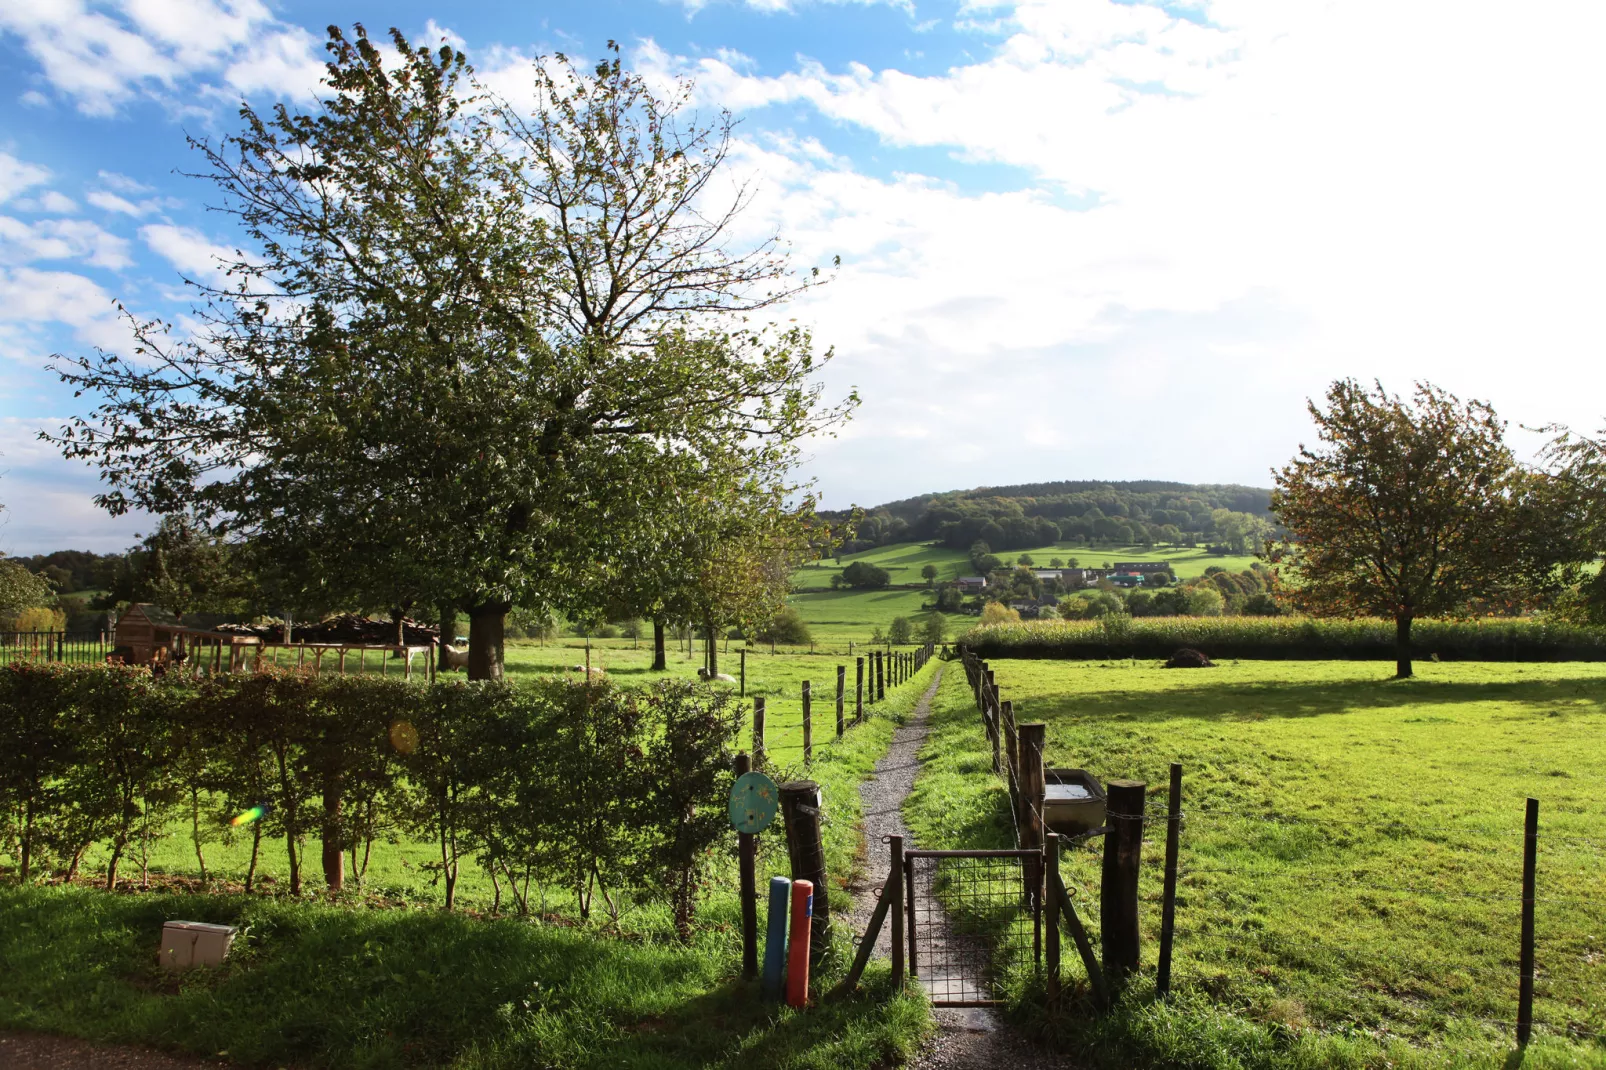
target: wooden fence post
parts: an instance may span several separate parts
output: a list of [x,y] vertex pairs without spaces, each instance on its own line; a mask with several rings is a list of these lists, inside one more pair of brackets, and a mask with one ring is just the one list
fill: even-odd
[[1517,1022],[1517,1041],[1519,1048],[1525,1048],[1531,1039],[1532,1029],[1535,962],[1535,925],[1536,871],[1539,801],[1530,797],[1526,803],[1522,899],[1519,995]]
[[755,697],[753,711],[753,769],[761,770],[766,766],[765,728],[766,700],[762,697]]
[[865,658],[859,655],[856,659],[856,686],[855,709],[855,721],[861,723],[864,719],[865,675]]
[[1106,974],[1113,990],[1119,990],[1139,967],[1139,876],[1146,795],[1143,781],[1113,780],[1107,784],[1107,828],[1102,873],[1100,910],[1102,954]]
[[1059,896],[1054,892],[1060,883],[1059,866],[1059,835],[1049,831],[1045,836],[1044,863],[1047,875],[1046,915],[1043,923],[1045,938],[1046,994],[1051,1007],[1058,1001],[1060,993],[1061,952],[1059,926]]
[[843,737],[845,730],[845,666],[839,664],[836,669],[836,692],[835,696],[836,732],[838,738]]
[[1022,825],[1022,818],[1019,739],[1011,702],[1002,702],[999,714],[1003,739],[1003,750],[1007,784],[1017,836]]
[[1041,851],[1043,847],[1043,836],[1046,830],[1043,821],[1043,799],[1046,787],[1043,754],[1047,725],[1039,722],[1019,725],[1019,735],[1022,807],[1021,850]]
[[1181,813],[1182,765],[1171,762],[1167,820],[1167,832],[1161,930],[1156,990],[1162,999],[1169,995],[1175,924],[1175,906]]
[[809,763],[812,759],[812,727],[811,704],[811,686],[809,681],[803,681],[801,690],[802,708],[803,742],[804,762]]
[[904,984],[905,952],[905,922],[903,896],[904,890],[903,871],[905,863],[904,859],[903,836],[892,834],[889,838],[890,846],[890,868],[887,894],[893,896],[889,911],[892,922],[891,940],[892,974],[892,983],[895,991],[901,991]]
[[877,650],[875,654],[875,701],[880,704],[885,698],[885,657],[883,651]]
[[[738,843],[741,921],[743,946],[742,977],[750,981],[756,978],[758,969],[757,948],[756,875],[756,834],[738,833]],[[735,759],[735,773],[738,778],[751,770],[751,758],[746,752],[739,752]]]
[[793,880],[807,880],[812,883],[814,895],[810,952],[811,966],[817,964],[821,955],[829,949],[830,919],[822,830],[820,786],[815,782],[806,780],[786,783],[780,786],[780,800],[788,842],[788,851]]

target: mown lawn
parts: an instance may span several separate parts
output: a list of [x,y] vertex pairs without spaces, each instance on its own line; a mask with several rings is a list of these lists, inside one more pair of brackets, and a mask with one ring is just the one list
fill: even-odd
[[[1046,721],[1049,764],[1087,767],[1102,779],[1135,778],[1149,783],[1151,815],[1163,816],[1168,763],[1184,764],[1185,809],[1173,1003],[1154,1005],[1143,981],[1121,1013],[1098,1023],[1081,1014],[1044,1017],[1027,994],[1017,1010],[1039,1029],[1107,1066],[1272,1066],[1497,1065],[1511,1050],[1516,997],[1524,800],[1541,799],[1537,924],[1539,1042],[1528,1065],[1606,1066],[1606,888],[1606,797],[1606,665],[1419,664],[1419,679],[1397,683],[1375,662],[1236,662],[1205,670],[1165,670],[1150,662],[992,661],[990,665],[1019,722]],[[960,673],[942,687],[923,773],[907,809],[921,842],[947,847],[1012,845],[1003,788],[989,771],[990,750]],[[1157,822],[1144,845],[1144,960],[1151,970],[1157,956],[1164,830]],[[1067,852],[1064,873],[1096,933],[1099,851],[1096,845]]]
[[[902,1063],[931,1025],[917,994],[891,999],[884,966],[871,966],[864,996],[796,1013],[758,1002],[753,986],[739,982],[739,914],[735,891],[734,834],[706,890],[694,945],[679,945],[662,901],[622,895],[617,919],[599,903],[590,922],[579,921],[567,889],[547,888],[539,920],[491,916],[491,884],[477,867],[465,863],[456,915],[441,911],[441,891],[423,867],[433,849],[404,839],[376,845],[366,878],[333,903],[311,891],[300,902],[284,896],[284,845],[263,841],[264,895],[238,894],[250,841],[207,845],[211,894],[194,892],[198,868],[184,823],[149,858],[152,891],[140,892],[137,859],[115,895],[88,886],[0,887],[0,1028],[33,1029],[204,1053],[224,1052],[243,1064],[348,1067],[716,1067],[871,1068]],[[769,735],[782,746],[770,771],[779,779],[804,775],[821,783],[833,915],[851,908],[846,886],[864,863],[858,782],[868,775],[934,672],[933,664],[872,709],[866,722],[837,739],[822,724],[812,765],[784,749],[799,727],[783,719]],[[173,983],[155,967],[161,922],[172,917],[241,925],[240,953],[227,969]],[[852,948],[844,917],[814,986],[822,992],[844,973]],[[760,838],[759,881],[790,872],[779,826]],[[770,662],[774,680],[805,671]],[[93,853],[84,862],[90,881],[103,860]],[[834,722],[834,702],[817,712]],[[319,857],[315,839],[303,857]],[[0,854],[0,874],[13,863]]]

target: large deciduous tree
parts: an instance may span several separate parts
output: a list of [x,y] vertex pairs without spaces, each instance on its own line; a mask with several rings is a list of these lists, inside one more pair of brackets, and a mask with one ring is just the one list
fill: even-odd
[[[1558,537],[1569,538],[1570,557],[1575,564],[1600,563],[1606,556],[1606,427],[1592,437],[1558,426],[1547,429],[1558,433],[1544,451],[1544,459],[1556,467],[1550,497],[1555,504],[1551,529]],[[1590,574],[1577,567],[1574,577],[1583,581],[1568,600],[1570,615],[1589,624],[1606,624],[1606,567],[1597,567]]]
[[1324,407],[1308,404],[1321,444],[1314,449],[1303,446],[1290,464],[1275,473],[1272,509],[1288,532],[1270,555],[1285,566],[1286,592],[1302,608],[1319,615],[1380,615],[1396,621],[1397,676],[1412,676],[1411,626],[1418,617],[1462,613],[1475,603],[1533,591],[1548,571],[1546,548],[1535,537],[1535,477],[1521,470],[1504,440],[1505,424],[1484,401],[1462,401],[1432,384],[1418,384],[1409,402],[1377,385],[1369,389],[1350,379],[1331,384]]
[[748,195],[738,187],[720,208],[712,180],[730,149],[731,118],[686,119],[687,86],[661,98],[614,57],[587,71],[558,56],[532,65],[533,104],[523,111],[481,87],[460,52],[414,47],[395,31],[390,59],[360,29],[351,37],[330,29],[327,89],[316,111],[242,109],[243,130],[217,144],[198,142],[213,182],[255,248],[230,262],[227,288],[202,285],[201,331],[175,341],[160,323],[139,324],[136,353],[57,360],[62,377],[101,404],[55,437],[67,455],[97,463],[110,487],[98,500],[109,510],[189,511],[214,530],[248,540],[287,603],[429,605],[470,613],[470,677],[500,676],[503,619],[511,605],[563,609],[605,585],[633,540],[653,544],[677,518],[685,473],[719,471],[721,486],[759,486],[751,508],[770,508],[801,439],[845,417],[854,400],[822,405],[813,342],[805,329],[751,326],[742,318],[799,288],[774,240],[741,246],[731,230]]

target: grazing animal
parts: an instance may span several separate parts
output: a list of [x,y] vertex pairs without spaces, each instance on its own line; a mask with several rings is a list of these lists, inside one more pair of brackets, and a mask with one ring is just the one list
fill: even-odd
[[445,660],[448,670],[465,669],[468,663],[469,655],[467,648],[460,650],[451,645],[446,645],[444,649]]
[[704,681],[718,681],[732,683],[738,682],[733,676],[723,673],[714,673],[711,676],[706,668],[698,668],[698,674],[699,678]]
[[571,667],[570,671],[584,674],[588,672],[593,676],[606,676],[605,670],[601,667],[592,667],[588,670],[585,665],[577,664]]
[[1200,651],[1192,648],[1180,648],[1172,656],[1163,667],[1168,668],[1191,668],[1214,667],[1215,663]]

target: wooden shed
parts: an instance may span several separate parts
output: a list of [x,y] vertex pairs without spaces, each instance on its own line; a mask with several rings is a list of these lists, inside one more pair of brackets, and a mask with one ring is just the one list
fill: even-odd
[[139,603],[131,606],[119,620],[115,632],[114,655],[130,664],[155,666],[158,671],[170,663],[185,662],[189,671],[235,672],[248,670],[247,656],[252,653],[260,655],[263,640],[252,634],[186,626],[177,615],[154,604]]
[[117,621],[113,647],[128,651],[124,656],[130,664],[150,664],[156,649],[170,649],[175,631],[183,627],[177,615],[154,604],[137,603],[130,606]]

